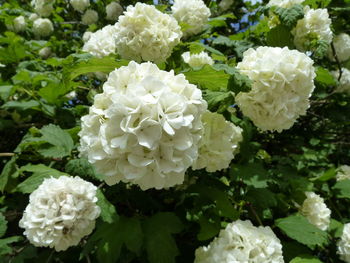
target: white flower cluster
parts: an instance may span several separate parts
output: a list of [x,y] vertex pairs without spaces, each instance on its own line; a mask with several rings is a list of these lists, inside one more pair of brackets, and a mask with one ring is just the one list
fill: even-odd
[[337,253],[340,255],[340,259],[347,263],[350,263],[350,223],[348,223],[344,225],[343,232],[341,238],[337,244],[338,248],[338,249]]
[[[333,42],[334,46],[339,62],[343,62],[348,60],[350,57],[350,37],[348,34],[342,33],[334,37]],[[328,55],[329,53],[329,58],[333,61],[335,61],[335,59],[333,55],[333,52],[331,48],[329,48]]]
[[88,31],[84,32],[84,33],[82,37],[84,43],[86,43],[91,37],[93,33],[94,32]]
[[283,8],[289,8],[293,6],[294,5],[301,4],[305,1],[303,0],[270,0],[268,4],[267,5],[268,7],[275,6]]
[[134,6],[129,6],[122,16],[119,17],[119,21],[115,25],[117,29],[116,42],[117,50],[121,57],[127,59],[139,62],[144,61],[151,61],[158,63],[165,61],[170,56],[173,49],[180,41],[182,34],[180,27],[175,19],[170,16],[159,11],[154,6],[138,3]]
[[95,10],[89,9],[83,14],[83,15],[81,19],[83,24],[86,25],[90,25],[96,23],[98,20],[98,14]]
[[97,188],[92,184],[78,177],[74,177],[60,176],[62,177],[46,179],[29,197],[29,203],[25,210],[22,218],[19,223],[20,227],[25,229],[24,233],[33,245],[53,248],[57,251],[62,251],[71,246],[77,245],[81,239],[92,232],[95,226],[95,219],[100,215],[100,209],[96,204],[97,200],[96,193]]
[[[114,25],[108,25],[90,35],[88,40],[84,45],[83,47],[83,51],[88,52],[94,56],[98,57],[102,57],[107,56],[110,54],[114,54],[116,52],[116,48],[115,37],[117,29]],[[84,35],[85,36],[86,32]]]
[[330,219],[331,211],[326,205],[324,202],[324,199],[320,197],[320,196],[313,192],[305,192],[306,197],[307,197],[304,201],[300,209],[301,214],[307,218],[309,222],[317,227],[322,230],[327,230],[329,226],[330,222]]
[[36,13],[43,17],[49,17],[54,8],[53,5],[55,1],[56,0],[32,0],[31,5],[33,6]]
[[[338,85],[335,91],[341,93],[346,93],[350,94],[350,71],[346,68],[342,68],[342,75]],[[337,81],[339,77],[339,71],[333,71],[331,72],[335,79],[336,77]]]
[[207,64],[210,65],[214,64],[214,62],[212,58],[205,52],[203,51],[197,54],[190,54],[190,52],[184,52],[182,55],[182,57],[185,63],[189,64],[192,67],[201,67]]
[[12,24],[7,24],[6,26],[8,30],[16,32],[20,32],[25,30],[26,28],[26,22],[24,16],[19,16],[14,19]]
[[70,0],[70,3],[74,9],[75,10],[81,12],[81,13],[85,11],[88,6],[89,8],[90,4],[90,0]]
[[236,102],[244,114],[252,120],[257,127],[264,131],[268,130],[280,132],[285,129],[289,129],[295,122],[300,115],[305,115],[309,105],[309,99],[314,89],[314,84],[313,80],[316,75],[314,71],[312,59],[302,53],[295,50],[289,50],[286,46],[285,48],[271,47],[258,47],[256,50],[252,49],[247,50],[243,55],[243,61],[238,63],[237,67],[243,75],[247,75],[253,82],[251,92],[240,92],[236,97]]
[[106,6],[106,18],[107,20],[116,21],[123,12],[123,7],[117,2],[112,2]]
[[103,87],[103,93],[95,96],[93,105],[90,109],[88,115],[82,117],[82,129],[80,133],[80,149],[81,155],[86,156],[100,174],[104,174],[106,182],[111,185],[121,181],[139,185],[144,190],[151,188],[161,189],[183,183],[185,172],[193,163],[198,156],[198,143],[201,137],[202,127],[201,116],[208,106],[202,98],[202,93],[196,86],[189,83],[182,74],[175,75],[173,71],[168,72],[160,70],[156,65],[149,62],[140,64],[131,61],[128,66],[122,67],[112,72]]
[[40,52],[38,53],[41,58],[43,59],[47,59],[52,53],[51,48],[49,47],[44,47],[38,51]]
[[179,23],[185,23],[190,27],[184,31],[184,36],[189,36],[197,34],[202,31],[204,26],[207,22],[211,14],[209,9],[202,0],[175,0],[173,6],[171,7],[173,15]]
[[346,165],[340,165],[342,166],[338,167],[336,177],[337,181],[346,180],[350,180],[350,166]]
[[328,13],[327,9],[312,9],[308,6],[304,6],[304,18],[299,20],[298,21],[296,27],[291,31],[294,36],[294,43],[298,50],[304,51],[308,50],[311,41],[315,39],[324,41],[329,44],[331,43],[333,38],[333,34],[330,27],[331,25],[331,20]]
[[239,263],[243,262],[248,263],[283,263],[282,248],[280,241],[269,227],[254,227],[250,221],[245,221],[238,220],[229,224],[228,224],[225,230],[221,230],[218,237],[213,240],[207,247],[201,247],[196,250],[194,263]]
[[219,7],[222,11],[226,11],[227,10],[231,7],[234,2],[234,0],[221,0],[218,6],[219,6]]
[[234,157],[238,150],[238,145],[242,140],[242,129],[236,126],[232,123],[225,120],[223,116],[220,114],[207,111],[207,112],[202,115],[202,121],[204,128],[204,134],[199,144],[199,154],[198,158],[192,166],[194,170],[205,168],[207,172],[213,172],[227,168]]
[[35,20],[33,24],[33,31],[35,35],[40,37],[41,36],[45,37],[50,35],[53,32],[54,28],[52,23],[49,19],[45,18],[39,18]]

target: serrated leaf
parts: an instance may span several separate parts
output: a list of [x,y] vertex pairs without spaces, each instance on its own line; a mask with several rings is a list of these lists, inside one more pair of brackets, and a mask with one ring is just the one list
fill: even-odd
[[26,194],[33,192],[44,180],[44,179],[53,177],[57,178],[64,175],[68,176],[68,174],[64,173],[61,172],[57,170],[41,164],[35,165],[29,164],[20,168],[19,172],[27,172],[34,173],[24,181],[22,183],[18,184],[15,190]]
[[326,232],[319,229],[315,226],[309,223],[307,219],[300,215],[293,215],[288,217],[279,219],[275,221],[276,226],[289,237],[297,241],[302,244],[306,245],[312,248],[317,245],[318,246],[322,246],[326,245],[328,241]]
[[290,28],[294,27],[299,19],[302,19],[304,16],[303,6],[301,5],[295,5],[289,8],[285,8],[277,7],[275,10],[275,12],[279,17],[283,25],[284,25]]
[[181,222],[175,214],[171,213],[158,213],[144,222],[145,239],[145,243],[147,252],[147,256],[150,263],[174,263],[176,262],[175,258],[179,253],[176,243],[172,236],[172,234],[181,232],[183,227]]
[[266,36],[266,40],[268,45],[274,47],[287,47],[291,48],[293,47],[292,36],[288,27],[282,25],[278,25],[270,30],[267,34]]
[[235,181],[236,180],[242,179],[243,182],[247,185],[252,186],[256,188],[263,188],[267,187],[268,179],[268,174],[261,163],[252,163],[248,165],[236,165],[232,166],[231,175]]
[[97,204],[100,208],[101,209],[101,213],[100,215],[103,221],[107,223],[111,223],[115,222],[118,218],[117,212],[114,205],[109,202],[104,195],[100,189],[98,189],[97,194],[98,201]]
[[328,51],[329,45],[326,41],[322,40],[318,40],[314,41],[311,41],[311,45],[310,49],[314,51],[313,53],[313,57],[318,58],[316,59],[321,59],[326,56],[326,55]]
[[19,241],[23,239],[22,237],[18,236],[11,236],[13,237],[3,238],[5,239],[0,239],[0,256],[3,255],[7,254],[12,252],[12,248],[9,246],[8,245]]
[[350,198],[350,180],[348,179],[344,180],[342,180],[337,182],[333,187],[334,193],[338,198]]
[[0,191],[3,192],[4,192],[5,189],[8,182],[9,177],[17,170],[16,167],[16,163],[17,157],[14,156],[6,163],[0,175]]
[[7,228],[7,221],[3,214],[1,212],[0,215],[0,238],[5,235]]
[[83,158],[79,158],[81,159],[75,159],[68,161],[68,162],[65,167],[65,170],[68,174],[76,176],[83,177],[81,178],[88,177],[94,179],[100,180],[101,181],[103,180],[101,175],[97,174],[94,167],[89,163],[87,159]]

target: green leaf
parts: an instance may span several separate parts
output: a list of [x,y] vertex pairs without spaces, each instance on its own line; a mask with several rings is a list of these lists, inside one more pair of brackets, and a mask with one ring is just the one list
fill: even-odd
[[331,218],[330,222],[329,231],[333,237],[334,236],[336,238],[340,238],[342,236],[344,225],[340,222],[336,220]]
[[174,263],[176,262],[175,258],[179,253],[176,243],[172,236],[172,234],[181,232],[183,227],[181,222],[178,218],[174,213],[159,213],[144,221],[145,242],[149,263]]
[[74,143],[69,133],[63,130],[58,126],[51,124],[43,127],[40,131],[42,135],[41,139],[45,141],[50,144],[48,147],[42,147],[37,151],[45,157],[60,158],[67,156],[69,156],[71,152],[74,147]]
[[299,256],[291,260],[290,263],[323,263],[323,262],[316,258],[310,255],[302,255],[304,256]]
[[219,232],[221,228],[220,220],[211,220],[208,218],[204,216],[202,216],[199,218],[200,230],[197,236],[198,240],[201,241],[207,240],[212,238],[216,236]]
[[10,176],[17,171],[16,163],[17,157],[14,156],[7,162],[2,171],[0,175],[0,191],[3,192],[4,192]]
[[101,211],[101,215],[100,215],[103,221],[107,223],[111,223],[115,222],[118,218],[118,216],[114,205],[109,202],[106,198],[103,193],[100,189],[98,189],[97,194],[98,201],[97,204],[100,207]]
[[7,221],[3,214],[1,212],[0,215],[0,238],[5,235],[7,228]]
[[65,167],[65,171],[69,174],[74,176],[78,176],[83,178],[86,177],[93,179],[96,179],[102,181],[102,176],[96,173],[94,166],[90,164],[86,158],[81,158],[79,159],[75,159],[68,161],[68,162]]
[[322,67],[316,67],[316,76],[315,81],[319,84],[326,86],[332,86],[336,85],[336,82],[334,78],[330,72],[326,69]]
[[334,178],[335,178],[336,174],[336,169],[337,168],[333,167],[327,170],[320,176],[314,179],[322,182],[325,182]]
[[267,172],[261,163],[252,163],[248,165],[234,165],[231,171],[231,175],[235,181],[238,180],[242,179],[243,182],[247,185],[252,186],[256,188],[263,188],[267,187],[268,183],[268,174]]
[[213,91],[219,91],[226,90],[228,81],[230,77],[228,74],[227,74],[222,70],[217,71],[212,67],[208,65],[205,65],[205,66],[198,70],[196,70],[192,69],[188,71],[183,73],[186,77],[187,80],[191,83],[199,85],[201,88],[205,88],[210,90]]
[[282,230],[287,236],[297,241],[302,244],[306,245],[312,248],[317,245],[322,246],[326,245],[328,241],[326,232],[319,229],[315,226],[309,223],[307,219],[300,215],[293,215],[288,217],[279,219],[275,221],[276,226]]
[[203,90],[203,98],[207,101],[208,105],[208,109],[212,111],[213,112],[215,111],[220,113],[225,111],[230,106],[234,103],[234,94],[231,92],[212,91],[208,90]]
[[277,7],[275,10],[275,12],[279,17],[283,25],[284,25],[290,28],[294,27],[299,19],[302,19],[304,16],[303,6],[301,5],[295,5],[290,8],[285,8]]
[[350,180],[348,179],[344,180],[342,180],[337,182],[333,187],[334,193],[336,197],[341,198],[350,198]]
[[313,57],[318,58],[316,59],[321,59],[326,56],[328,51],[329,45],[325,40],[313,40],[315,41],[311,41],[310,49],[314,51],[313,53]]
[[0,239],[0,256],[3,255],[8,254],[12,252],[12,248],[7,244],[11,244],[15,242],[21,241],[23,238],[20,236],[13,236],[4,239]]
[[31,109],[39,110],[40,103],[38,101],[32,100],[28,100],[30,101],[9,101],[2,105],[1,108],[8,109],[12,109],[20,111],[23,111]]
[[266,39],[268,45],[274,47],[286,47],[293,48],[292,36],[288,27],[282,25],[278,25],[270,30],[267,34]]
[[69,175],[65,173],[63,173],[57,170],[41,164],[35,165],[29,164],[20,168],[19,172],[27,172],[34,173],[24,181],[17,186],[15,190],[26,194],[33,192],[44,180],[44,179],[53,177],[57,178],[64,175],[67,176]]

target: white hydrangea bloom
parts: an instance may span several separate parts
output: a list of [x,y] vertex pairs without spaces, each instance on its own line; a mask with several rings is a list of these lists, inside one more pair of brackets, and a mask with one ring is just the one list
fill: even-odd
[[10,30],[16,32],[21,32],[25,30],[26,28],[26,22],[24,16],[19,16],[14,19],[12,24],[10,25],[6,25],[9,31]]
[[325,231],[329,227],[330,221],[331,210],[328,208],[324,202],[324,199],[320,197],[320,196],[313,192],[306,192],[305,194],[307,198],[304,201],[300,209],[301,214],[307,218],[310,223],[314,225],[320,229]]
[[98,20],[98,13],[94,10],[89,9],[83,14],[82,18],[82,22],[84,25],[88,25],[96,23]]
[[42,36],[44,37],[48,36],[53,32],[54,28],[52,23],[49,19],[45,18],[38,18],[40,19],[35,20],[33,24],[33,31],[36,36]]
[[48,58],[51,54],[52,52],[50,47],[45,47],[39,50],[39,56],[44,59]]
[[[341,93],[346,93],[350,94],[350,71],[346,68],[342,68],[342,75],[338,85],[335,91]],[[338,80],[339,76],[339,71],[333,71],[331,72],[334,77],[334,78]]]
[[196,250],[194,263],[264,263],[283,263],[282,246],[279,240],[273,232],[270,227],[255,227],[249,220],[245,221],[238,220],[227,225],[226,229],[220,231],[219,236],[214,239],[207,247],[201,247]]
[[314,84],[313,80],[316,75],[314,71],[313,62],[310,58],[303,53],[295,50],[290,50],[286,47],[282,48],[274,47],[258,47],[256,50],[252,49],[247,50],[243,55],[243,61],[238,63],[237,67],[243,75],[247,75],[253,82],[251,92],[240,92],[236,97],[236,101],[243,113],[252,120],[257,127],[264,131],[276,131],[280,132],[285,129],[289,129],[295,122],[300,115],[305,115],[309,105],[309,99],[314,89]]
[[350,263],[350,223],[348,223],[344,225],[343,232],[341,238],[337,244],[338,248],[337,254],[341,255],[340,256],[340,259],[347,263]]
[[293,6],[294,5],[301,4],[305,1],[303,0],[270,0],[268,4],[267,5],[268,7],[275,6],[283,8],[289,8]]
[[220,114],[207,111],[207,112],[202,115],[202,121],[204,128],[204,133],[199,145],[199,156],[192,166],[194,170],[205,168],[207,172],[213,172],[228,168],[230,163],[234,156],[238,151],[238,146],[242,139],[242,129],[239,127],[228,121]]
[[29,17],[30,22],[31,21],[34,21],[40,17],[35,13],[31,13]]
[[102,57],[107,56],[110,54],[114,54],[116,51],[116,46],[115,37],[117,29],[114,25],[108,25],[90,35],[89,40],[85,43],[83,47],[83,51],[88,52],[94,56],[98,57]]
[[172,50],[180,41],[182,34],[180,27],[175,19],[170,16],[159,11],[154,6],[138,3],[134,6],[129,6],[122,16],[119,17],[119,20],[116,24],[117,29],[116,44],[118,52],[121,56],[123,58],[139,62],[144,61],[151,61],[157,63],[165,61],[171,54]]
[[219,7],[222,11],[226,11],[227,10],[233,5],[234,1],[235,0],[221,0],[218,6],[219,6]]
[[350,181],[350,166],[346,165],[340,165],[342,166],[338,167],[336,177],[337,181],[338,181],[349,179]]
[[52,12],[54,8],[53,5],[55,1],[56,0],[32,0],[31,5],[33,6],[36,13],[43,17],[49,17]]
[[211,14],[209,9],[202,0],[175,0],[173,6],[171,7],[173,15],[179,23],[185,23],[190,27],[184,32],[184,36],[189,36],[194,35],[199,33],[203,30],[204,26],[207,22]]
[[308,6],[304,6],[304,17],[305,18],[298,20],[296,27],[291,31],[294,36],[294,43],[298,50],[305,51],[307,50],[311,40],[315,39],[322,40],[329,44],[332,42],[333,36],[330,26],[331,26],[331,20],[328,13],[327,9],[312,9]]
[[86,156],[90,163],[94,164],[98,173],[104,174],[106,182],[111,185],[121,181],[139,185],[144,190],[151,188],[161,189],[183,183],[185,171],[191,166],[198,155],[198,143],[201,137],[202,128],[201,115],[206,110],[207,104],[202,98],[202,93],[196,86],[189,83],[182,74],[175,75],[173,71],[168,72],[160,70],[156,65],[149,62],[140,64],[131,61],[128,66],[122,67],[112,72],[103,87],[103,93],[95,96],[93,105],[90,109],[88,115],[82,117],[82,129],[80,133],[80,152],[82,156]]
[[113,21],[117,21],[118,17],[123,13],[123,7],[117,2],[112,2],[106,6],[106,19],[109,20]]
[[70,0],[70,3],[74,9],[75,10],[82,13],[90,6],[90,0]]
[[[342,33],[334,37],[333,42],[334,46],[339,62],[343,62],[348,60],[350,57],[350,37],[348,34]],[[332,61],[336,61],[335,60],[331,46],[328,51],[329,57]]]
[[84,33],[82,37],[84,43],[86,43],[90,38],[93,33],[94,32],[87,31],[85,32]]
[[96,204],[97,200],[96,193],[97,187],[90,183],[78,177],[62,176],[58,178],[45,179],[41,185],[29,196],[29,203],[25,210],[22,218],[19,223],[20,227],[25,229],[24,233],[32,244],[36,246],[53,248],[57,251],[62,251],[67,249],[68,247],[77,245],[81,239],[92,232],[95,226],[95,219],[100,215],[100,209]]
[[207,64],[210,65],[214,64],[214,62],[212,58],[205,52],[203,51],[197,54],[190,54],[190,52],[184,52],[182,55],[182,57],[185,63],[189,64],[192,67],[201,67]]

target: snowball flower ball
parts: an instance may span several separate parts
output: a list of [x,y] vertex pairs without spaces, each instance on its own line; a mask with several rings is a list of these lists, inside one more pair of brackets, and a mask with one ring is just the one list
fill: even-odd
[[298,21],[296,27],[291,31],[294,36],[294,43],[298,50],[304,51],[308,50],[311,41],[315,39],[324,41],[329,44],[331,43],[333,36],[330,26],[331,26],[331,20],[328,13],[327,9],[311,9],[307,5],[304,9],[304,18],[299,20]]
[[57,251],[62,251],[67,249],[68,247],[77,245],[83,237],[90,234],[93,230],[95,226],[95,221],[100,213],[100,209],[96,204],[97,200],[96,193],[97,188],[92,184],[78,177],[72,177],[62,176],[58,178],[45,179],[41,185],[29,196],[29,203],[25,210],[22,218],[19,223],[20,227],[25,229],[24,234],[33,245],[40,247],[48,247],[53,248]]
[[[338,85],[335,91],[341,93],[346,93],[350,94],[350,71],[346,68],[342,68],[342,75]],[[339,71],[333,71],[331,72],[335,79],[336,77],[337,81],[339,77]]]
[[202,115],[202,121],[204,128],[204,134],[199,144],[199,154],[198,158],[192,166],[194,170],[205,168],[207,172],[213,172],[227,168],[228,168],[230,163],[234,156],[238,151],[238,145],[242,140],[242,129],[236,126],[232,123],[228,121],[220,114],[207,111],[207,112]]
[[10,25],[6,25],[9,30],[16,32],[20,32],[25,30],[26,28],[26,22],[24,16],[19,16],[14,19],[12,24]]
[[123,7],[117,2],[112,2],[106,6],[106,18],[107,20],[116,21],[118,18],[123,12]]
[[192,67],[201,67],[207,64],[210,65],[214,64],[214,62],[212,58],[205,52],[203,51],[197,54],[190,54],[190,52],[186,52],[182,54],[182,57],[185,63],[189,64]]
[[317,227],[322,230],[327,230],[328,226],[329,228],[331,211],[324,202],[324,199],[320,197],[320,196],[313,192],[306,192],[305,194],[307,198],[304,201],[302,205],[300,210],[301,214],[307,218],[309,222]]
[[247,92],[240,92],[236,97],[236,102],[244,114],[252,120],[257,127],[264,131],[276,131],[280,132],[285,129],[289,129],[295,122],[300,115],[305,115],[309,105],[309,99],[314,89],[314,84],[313,80],[316,75],[314,71],[313,62],[310,58],[303,53],[294,50],[290,50],[286,47],[282,48],[274,47],[258,47],[256,50],[252,49],[247,50],[243,55],[243,61],[238,63],[237,67],[241,73],[249,77],[253,81],[251,91]]
[[39,50],[39,56],[44,59],[48,58],[51,54],[52,52],[50,47],[43,47],[43,48]]
[[270,227],[255,227],[249,220],[245,221],[238,220],[227,225],[226,229],[220,231],[219,236],[212,241],[207,247],[201,247],[196,250],[194,263],[239,263],[243,262],[248,263],[248,262],[257,263],[283,263],[282,248],[280,241],[273,232]]
[[221,0],[219,4],[218,5],[221,10],[224,11],[228,10],[232,5],[234,2],[234,0]]
[[341,255],[340,256],[340,259],[347,263],[350,263],[350,223],[348,223],[344,225],[343,232],[341,238],[337,244],[338,248],[337,254]]
[[[337,56],[338,60],[341,62],[347,61],[350,57],[350,37],[348,34],[342,33],[334,37],[333,42],[334,46]],[[329,57],[332,61],[335,61],[335,58],[333,56],[333,52],[331,48],[330,47],[328,51]]]
[[53,5],[55,1],[56,0],[33,0],[31,3],[32,7],[33,6],[36,13],[43,17],[49,17],[52,12],[54,8]]
[[95,11],[90,9],[86,11],[82,17],[82,23],[86,25],[88,25],[96,23],[98,20],[98,13]]
[[83,51],[88,52],[94,56],[99,57],[101,58],[110,54],[114,54],[116,51],[116,46],[115,37],[117,29],[114,25],[108,25],[90,35],[89,40],[85,43],[83,47]]
[[336,177],[337,181],[346,180],[350,180],[350,166],[346,165],[341,165],[343,166],[338,167]]
[[40,17],[35,13],[31,13],[29,17],[30,22],[31,21],[34,21]]
[[289,8],[293,6],[294,5],[301,4],[305,1],[303,0],[270,0],[268,4],[267,5],[268,7],[275,6],[283,8]]
[[33,24],[33,31],[36,36],[42,36],[44,37],[48,36],[53,32],[54,28],[52,23],[49,19],[45,18],[38,18],[40,19],[35,20]]
[[93,33],[94,32],[87,31],[85,32],[84,33],[82,37],[84,43],[86,43],[90,38]]
[[209,18],[211,14],[209,9],[202,0],[175,0],[173,5],[171,8],[173,15],[179,23],[188,24],[189,28],[185,30],[184,35],[185,37],[200,33],[203,29]]
[[144,190],[151,188],[161,189],[183,183],[185,172],[198,157],[198,144],[201,137],[202,126],[201,115],[207,109],[207,104],[202,98],[202,93],[196,86],[189,83],[182,74],[175,75],[173,71],[168,72],[160,70],[155,64],[149,62],[140,64],[132,61],[127,65],[112,72],[103,86],[103,93],[95,96],[94,103],[89,110],[89,114],[82,117],[82,129],[80,133],[80,152],[82,156],[86,156],[95,167],[98,173],[105,175],[105,181],[110,185],[121,181],[138,185]]
[[84,12],[87,7],[89,7],[90,3],[90,0],[70,0],[70,3],[75,10],[80,12]]
[[180,27],[175,19],[170,16],[159,11],[154,6],[138,3],[134,6],[129,6],[123,16],[119,16],[119,20],[116,24],[117,29],[116,44],[118,53],[125,59],[134,60],[138,62],[145,61],[151,61],[158,63],[165,61],[171,54],[173,49],[180,41],[182,34]]

